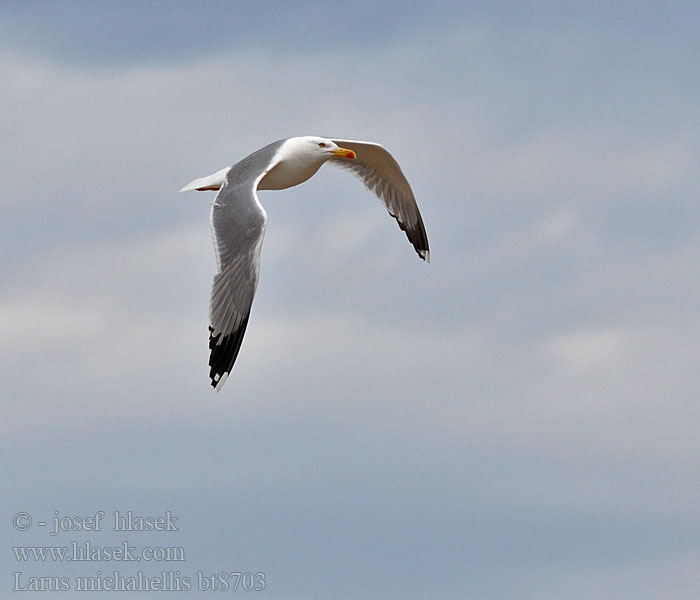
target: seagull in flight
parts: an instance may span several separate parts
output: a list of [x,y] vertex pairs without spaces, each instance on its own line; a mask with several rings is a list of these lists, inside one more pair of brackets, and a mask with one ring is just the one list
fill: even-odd
[[214,278],[210,302],[209,361],[211,385],[219,392],[230,373],[238,355],[246,328],[259,277],[261,248],[268,216],[257,198],[257,190],[280,190],[295,186],[309,179],[327,162],[353,172],[380,199],[405,233],[420,258],[429,262],[429,246],[423,222],[411,188],[395,159],[382,145],[372,142],[335,139],[313,136],[284,138],[265,146],[233,165],[206,177],[199,178],[184,186],[181,191],[198,190],[218,191],[212,204],[211,219],[218,270]]

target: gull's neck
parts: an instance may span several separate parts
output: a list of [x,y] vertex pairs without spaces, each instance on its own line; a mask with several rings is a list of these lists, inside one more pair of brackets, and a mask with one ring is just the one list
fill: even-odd
[[257,190],[276,190],[289,188],[304,182],[314,175],[329,157],[313,152],[312,148],[303,137],[294,137],[286,140],[281,144],[272,161],[275,166],[260,180]]

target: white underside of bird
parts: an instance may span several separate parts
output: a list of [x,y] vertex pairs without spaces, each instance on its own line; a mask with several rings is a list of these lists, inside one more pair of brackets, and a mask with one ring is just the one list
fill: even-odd
[[267,215],[257,197],[256,190],[281,190],[300,184],[312,177],[324,163],[329,162],[353,172],[380,198],[414,247],[420,258],[429,261],[429,250],[426,232],[411,188],[393,156],[378,143],[304,136],[284,139],[265,146],[232,166],[205,177],[196,179],[180,190],[218,191],[212,206],[211,219],[218,270],[214,280],[210,305],[210,384],[219,392],[231,370],[241,347],[260,272],[260,252],[267,222]]

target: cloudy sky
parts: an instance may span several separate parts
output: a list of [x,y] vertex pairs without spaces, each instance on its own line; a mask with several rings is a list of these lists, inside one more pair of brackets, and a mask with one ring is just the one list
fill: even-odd
[[[192,592],[144,592],[140,598],[199,597],[200,577],[233,572],[264,574],[265,590],[239,593],[266,598],[696,599],[700,583],[700,281],[698,4],[689,2],[446,2],[439,5],[357,1],[340,5],[313,0],[292,11],[287,3],[227,2],[179,3],[3,2],[0,12],[0,175],[2,186],[0,322],[2,413],[2,590],[27,587],[31,577],[67,577],[69,591],[25,593],[24,597],[74,599],[77,576],[178,574],[191,582]],[[432,264],[423,264],[379,202],[347,173],[327,168],[294,190],[260,193],[269,217],[258,296],[236,368],[219,395],[208,386],[207,309],[215,263],[208,224],[211,193],[177,193],[191,179],[214,172],[272,140],[305,133],[380,141],[396,155],[414,188],[430,238]],[[70,545],[74,541],[101,546],[182,547],[185,561],[18,560],[14,547]],[[143,516],[176,515],[178,531],[114,532],[113,512]],[[101,530],[51,532],[54,517],[84,518],[105,512]]]

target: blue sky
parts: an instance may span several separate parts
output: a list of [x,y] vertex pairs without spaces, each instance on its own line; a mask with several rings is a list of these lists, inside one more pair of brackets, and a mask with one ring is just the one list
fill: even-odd
[[[177,571],[196,582],[196,572],[265,572],[265,598],[696,598],[700,586],[699,439],[698,196],[698,7],[691,3],[444,3],[434,9],[411,3],[307,3],[299,13],[277,3],[128,3],[8,3],[0,9],[2,233],[0,311],[2,365],[3,589],[11,590],[15,570],[23,577],[57,575]],[[431,265],[422,264],[379,202],[346,173],[326,168],[297,189],[259,194],[269,216],[259,289],[237,366],[219,395],[207,386],[207,301],[215,265],[208,226],[209,194],[177,194],[184,183],[220,169],[276,138],[313,134],[381,141],[396,155],[414,188],[431,242]],[[90,541],[96,545],[119,545],[125,536],[114,531],[49,533],[13,530],[12,516],[24,510],[36,520],[98,512],[179,515],[180,531],[127,535],[133,546],[183,546],[188,559],[182,563],[17,562],[9,547]],[[81,597],[74,591],[25,593],[23,597]],[[192,592],[142,593],[140,597],[200,597]]]

